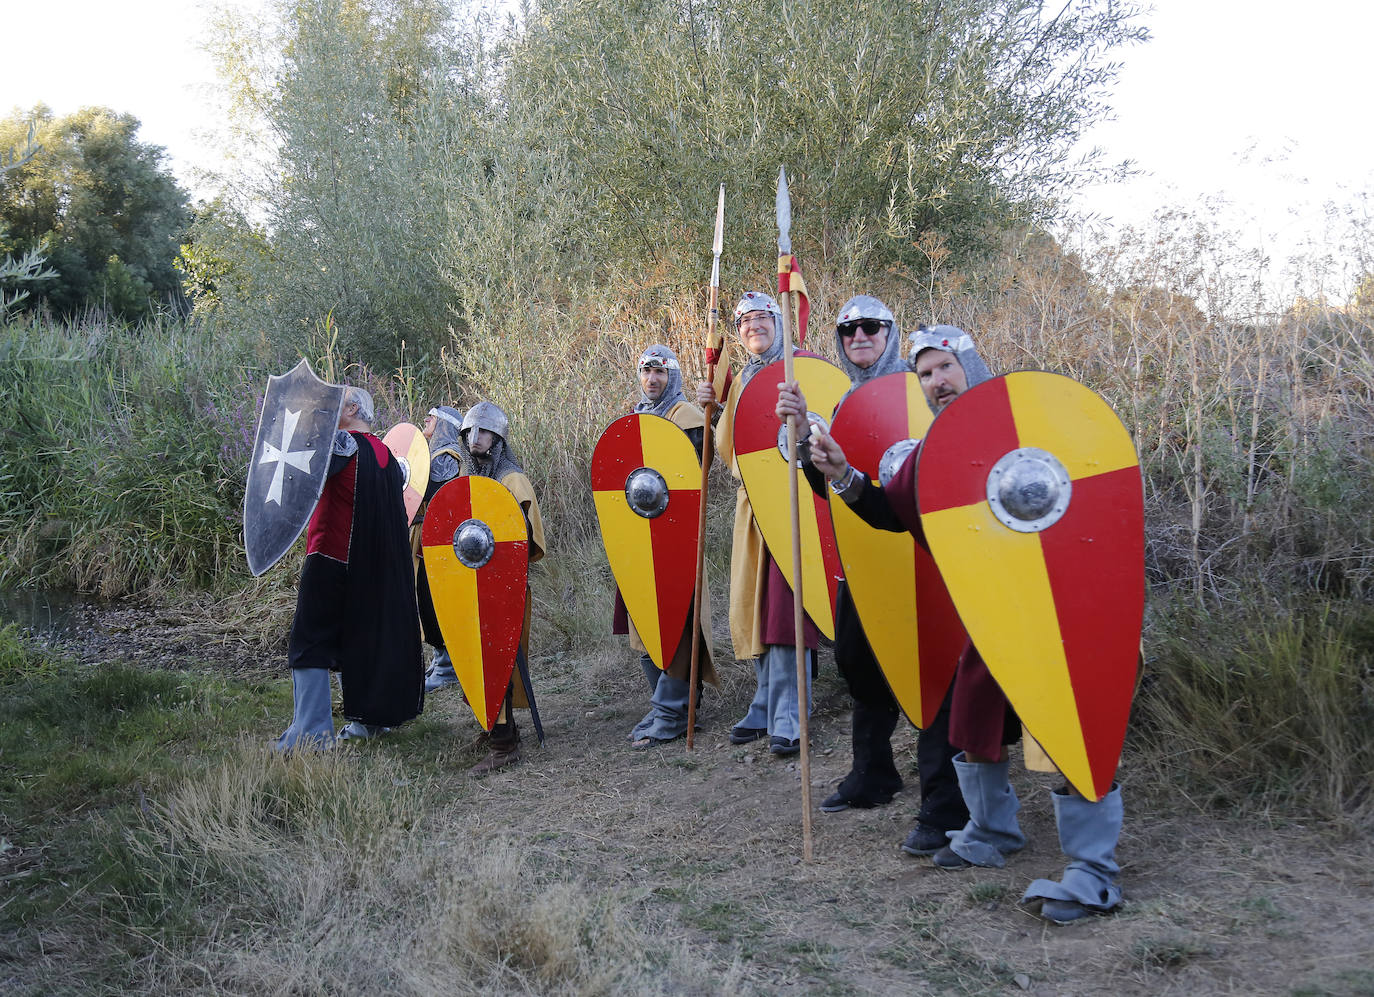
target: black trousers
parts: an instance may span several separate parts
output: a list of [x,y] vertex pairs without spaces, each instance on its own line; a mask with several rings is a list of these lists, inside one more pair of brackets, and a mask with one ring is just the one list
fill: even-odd
[[[892,753],[891,736],[902,713],[867,640],[846,583],[841,583],[837,594],[835,659],[855,702],[853,714],[853,765],[837,790],[853,805],[863,807],[887,803],[903,784]],[[968,817],[952,762],[956,750],[948,742],[950,697],[948,692],[932,724],[918,735],[917,768],[921,799],[918,821],[941,830],[953,830],[964,826]]]

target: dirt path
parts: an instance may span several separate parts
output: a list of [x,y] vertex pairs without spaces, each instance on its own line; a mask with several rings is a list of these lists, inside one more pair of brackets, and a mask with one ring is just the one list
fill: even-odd
[[[1062,867],[1047,793],[1054,780],[1013,767],[1030,846],[1003,869],[944,873],[896,848],[915,820],[914,730],[900,727],[895,746],[910,788],[886,808],[814,815],[815,862],[801,862],[799,764],[772,759],[763,744],[733,747],[725,736],[753,692],[746,667],[725,664],[723,689],[707,693],[695,752],[678,743],[642,752],[627,748],[624,736],[648,705],[639,669],[623,645],[607,643],[590,652],[536,657],[533,664],[549,744],[539,749],[525,721],[526,762],[481,782],[466,775],[476,724],[454,689],[433,696],[420,722],[370,750],[396,750],[438,770],[456,808],[527,843],[535,860],[588,886],[628,896],[639,917],[736,969],[742,994],[1003,993],[1057,994],[1374,994],[1374,846],[1368,834],[1278,816],[1237,818],[1204,813],[1166,786],[1142,784],[1143,765],[1128,753],[1121,770],[1128,816],[1119,851],[1127,902],[1119,915],[1056,929],[1025,912],[1016,903],[1031,878],[1057,875]],[[158,667],[210,667],[242,673],[285,672],[280,650],[266,654],[214,625],[212,603],[185,609],[91,609],[58,643],[83,661],[122,659]],[[826,654],[812,724],[813,803],[843,775],[849,765],[848,700]],[[673,980],[669,992],[702,992],[698,983]]]

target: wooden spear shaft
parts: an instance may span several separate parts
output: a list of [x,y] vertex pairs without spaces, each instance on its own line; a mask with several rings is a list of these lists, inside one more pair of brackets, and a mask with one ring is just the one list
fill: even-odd
[[[800,761],[802,792],[803,858],[808,862],[813,860],[809,734],[809,703],[806,652],[804,635],[803,578],[803,562],[800,531],[799,490],[797,463],[798,419],[792,415],[787,422],[787,438],[789,493],[791,523],[793,602],[800,747]],[[783,317],[784,357],[784,380],[790,383],[794,380],[794,352],[791,328],[793,293],[789,291],[781,295],[780,305]]]
[[[797,446],[800,428],[798,417],[789,416],[787,426],[787,452],[793,562],[792,574],[794,630],[802,792],[803,851],[805,862],[813,860],[809,736],[809,702],[804,634],[803,567],[800,528]],[[790,290],[790,277],[787,285],[780,284],[780,309],[782,313],[784,380],[790,383],[794,380],[794,355],[792,335],[792,317],[795,294]],[[776,200],[780,273],[784,254],[790,258],[791,204],[784,169],[780,168]]]
[[[718,406],[714,401],[704,406],[705,423],[703,431],[700,494],[696,556],[694,601],[692,623],[692,645],[689,676],[688,722],[686,748],[693,751],[698,684],[700,680],[700,659],[703,628],[711,623],[702,619],[705,583],[705,538],[709,471],[714,451],[713,417]],[[713,250],[713,262],[707,323],[708,379],[715,385],[721,343],[718,338],[719,267],[723,244],[724,203],[725,186],[722,182],[719,191]]]

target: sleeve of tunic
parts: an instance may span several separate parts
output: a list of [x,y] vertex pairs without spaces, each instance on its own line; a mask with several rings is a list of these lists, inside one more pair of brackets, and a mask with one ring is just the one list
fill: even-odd
[[519,503],[526,518],[530,542],[529,561],[533,563],[543,558],[546,551],[546,540],[539,506],[531,483],[523,472],[510,472],[501,479],[501,484],[510,490]]

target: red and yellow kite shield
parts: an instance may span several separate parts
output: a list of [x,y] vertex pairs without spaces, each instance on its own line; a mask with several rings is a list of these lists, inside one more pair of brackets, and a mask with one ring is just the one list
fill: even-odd
[[591,476],[595,504],[607,557],[631,620],[655,664],[662,670],[673,660],[693,603],[698,519],[701,501],[699,461],[691,441],[681,429],[666,418],[638,412],[616,420],[604,431],[593,453]]
[[[841,498],[831,493],[830,505],[835,535],[845,575],[868,642],[900,706],[913,724],[924,729],[933,721],[945,696],[967,636],[933,559],[908,533],[892,533],[868,527]],[[877,482],[881,465],[886,477],[895,471],[914,443],[924,437],[933,417],[914,372],[885,375],[861,386],[841,404],[830,432],[844,450],[849,463]]]
[[490,732],[501,708],[515,662],[524,623],[528,566],[528,530],[520,505],[507,488],[492,479],[475,475],[455,478],[439,489],[428,506],[421,532],[425,564],[437,618],[465,696],[479,723]]
[[[789,583],[793,558],[785,425],[775,416],[778,386],[784,377],[784,364],[780,361],[770,364],[752,378],[739,399],[734,418],[734,449],[739,470],[764,541]],[[826,638],[834,639],[834,612],[838,583],[843,574],[825,498],[815,495],[798,467],[798,485],[803,574],[803,601],[805,612]],[[841,370],[820,357],[798,355],[794,359],[794,374],[805,396],[813,419],[828,425],[828,417],[851,383]]]
[[971,638],[1026,727],[1075,788],[1092,800],[1109,792],[1122,748],[1136,674],[1144,604],[1143,486],[1135,449],[1125,426],[1098,395],[1069,378],[1041,372],[1018,372],[980,384],[957,398],[933,424],[919,454],[918,503],[929,545]]
[[420,429],[410,423],[401,423],[389,430],[382,440],[396,457],[403,473],[404,481],[403,495],[408,523],[413,520],[426,492],[429,478],[430,452],[428,442]]

